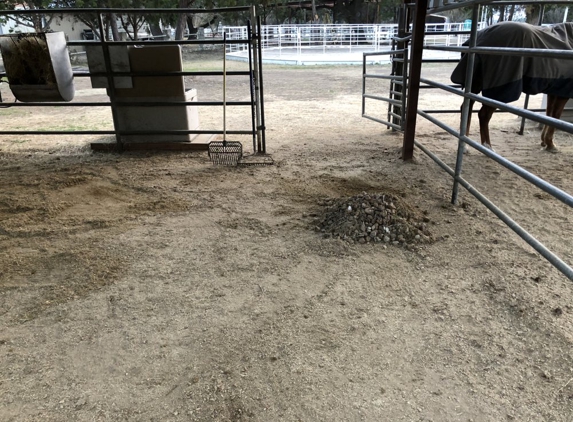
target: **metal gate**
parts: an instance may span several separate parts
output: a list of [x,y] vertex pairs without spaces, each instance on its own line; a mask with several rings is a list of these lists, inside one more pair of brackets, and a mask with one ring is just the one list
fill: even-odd
[[[573,124],[542,115],[532,110],[513,106],[470,93],[473,65],[467,65],[468,72],[464,92],[457,87],[440,83],[417,76],[421,84],[411,87],[412,77],[407,75],[408,69],[420,69],[423,61],[421,55],[411,54],[411,67],[405,69],[400,80],[406,87],[406,101],[412,101],[411,105],[406,103],[397,104],[393,98],[382,98],[378,97],[374,99],[387,101],[390,106],[401,106],[400,124],[375,118],[364,114],[364,98],[374,98],[365,94],[363,82],[363,116],[379,122],[398,130],[406,130],[411,127],[413,135],[415,130],[416,115],[420,115],[453,136],[458,140],[458,145],[455,168],[452,168],[420,142],[413,138],[413,145],[426,154],[453,178],[452,203],[457,203],[460,184],[518,235],[569,279],[573,281],[573,268],[565,262],[529,233],[478,190],[462,177],[463,156],[466,146],[472,147],[504,167],[573,209],[573,196],[549,183],[473,140],[465,135],[467,126],[470,100],[489,105],[501,110],[573,134]],[[432,115],[432,111],[423,111],[417,108],[417,93],[420,88],[436,88],[458,95],[464,99],[461,115],[460,128],[452,128]],[[462,47],[430,46],[425,47],[430,50],[461,52],[469,55],[469,63],[473,63],[473,59],[476,53],[485,54],[493,54],[556,57],[566,60],[573,60],[573,52],[529,49],[476,47],[475,42],[477,32],[480,1],[467,1],[473,8],[472,22],[469,46]],[[424,18],[428,1],[423,1],[405,7],[416,8],[416,15]],[[435,13],[461,6],[457,5],[440,5],[431,11]],[[405,114],[406,106],[416,106],[414,116],[410,117]],[[419,48],[423,43],[423,37],[412,36],[412,43],[417,43]],[[363,75],[364,80],[374,76],[366,74],[365,65]],[[396,117],[389,112],[387,120]],[[412,45],[410,50],[415,51],[416,46]],[[460,111],[448,110],[449,114]],[[406,148],[406,133],[404,143]],[[497,5],[505,2],[496,2]],[[389,78],[396,77],[391,74]]]
[[[211,9],[182,9],[160,8],[151,9],[101,8],[64,8],[2,11],[0,17],[13,16],[60,16],[86,14],[97,15],[98,29],[81,40],[68,41],[67,46],[100,46],[103,52],[105,71],[101,73],[81,71],[72,73],[74,78],[101,77],[107,79],[109,102],[91,102],[73,101],[69,102],[39,101],[2,103],[2,107],[110,107],[114,124],[114,130],[0,130],[0,135],[114,135],[116,142],[114,148],[121,151],[129,146],[125,141],[125,137],[137,135],[182,135],[195,134],[216,135],[223,134],[223,128],[213,128],[202,130],[120,130],[117,123],[119,108],[127,106],[118,100],[116,81],[118,77],[183,76],[223,76],[223,71],[134,72],[121,72],[113,69],[110,54],[110,46],[169,45],[220,45],[224,43],[223,38],[168,40],[150,38],[143,40],[111,41],[105,28],[103,16],[113,14],[148,15],[173,14],[182,15],[212,13],[224,14],[240,12],[250,14],[249,26],[244,38],[235,39],[226,41],[230,48],[235,45],[240,45],[249,50],[248,59],[249,71],[229,71],[226,76],[235,77],[244,77],[249,79],[250,101],[227,101],[226,107],[250,107],[251,111],[250,127],[234,130],[228,130],[226,134],[251,135],[255,154],[266,154],[263,81],[261,51],[261,23],[253,5],[249,7],[234,7]],[[169,101],[161,102],[137,101],[130,106],[151,107],[189,106],[202,107],[223,107],[223,101]],[[0,76],[6,78],[7,74],[3,72]],[[191,144],[188,149],[194,149]]]

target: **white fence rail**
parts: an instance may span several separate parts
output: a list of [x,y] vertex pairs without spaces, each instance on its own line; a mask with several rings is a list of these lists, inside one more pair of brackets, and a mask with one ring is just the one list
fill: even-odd
[[[291,52],[294,48],[300,53],[307,49],[312,49],[316,52],[321,51],[326,54],[333,49],[345,48],[349,53],[354,48],[359,47],[361,51],[380,51],[388,48],[393,37],[397,36],[398,26],[394,24],[355,24],[334,24],[324,25],[314,24],[312,25],[264,25],[261,29],[262,40],[261,45],[263,50],[278,50],[287,49]],[[468,38],[470,34],[449,34],[449,32],[469,31],[468,25],[463,23],[447,23],[445,24],[426,24],[426,30],[425,45],[432,45],[461,46]],[[224,27],[228,40],[247,39],[247,27]],[[245,50],[248,46],[237,44],[227,45],[227,52],[235,52]],[[486,25],[480,22],[479,29]]]

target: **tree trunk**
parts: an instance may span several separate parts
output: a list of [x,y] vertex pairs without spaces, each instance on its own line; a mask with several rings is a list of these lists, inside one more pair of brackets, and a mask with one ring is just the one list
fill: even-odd
[[513,18],[515,11],[515,5],[511,5],[510,8],[508,19],[508,21],[512,21],[513,19]]
[[186,20],[190,38],[193,36],[195,39],[198,32],[198,28],[194,26],[193,21],[193,19],[191,15],[187,15],[187,19]]
[[318,17],[316,5],[316,1],[314,0],[312,0],[312,22],[314,23],[318,23]]
[[116,15],[114,13],[110,13],[108,16],[109,23],[112,35],[113,42],[114,41],[120,41],[120,36],[118,28],[117,23]]
[[[183,40],[184,35],[187,24],[187,14],[180,14],[178,17],[175,34],[175,40]],[[188,8],[193,4],[194,0],[178,0],[178,8]]]
[[498,22],[502,22],[505,21],[505,6],[500,6],[499,13],[499,17]]
[[540,12],[540,8],[536,5],[528,5],[530,6],[526,6],[526,22],[536,25],[538,24]]

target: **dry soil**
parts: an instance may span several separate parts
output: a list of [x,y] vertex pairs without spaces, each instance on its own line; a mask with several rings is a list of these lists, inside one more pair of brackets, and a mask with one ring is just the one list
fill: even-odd
[[[451,205],[452,179],[418,149],[412,162],[400,160],[402,135],[361,116],[361,66],[282,67],[268,65],[264,74],[267,147],[275,165],[233,168],[213,166],[205,152],[92,153],[89,136],[1,136],[0,147],[0,421],[573,421],[573,284],[462,188],[458,205]],[[569,264],[573,262],[573,217],[570,209],[475,151],[464,156],[464,177]],[[425,218],[434,241],[409,249],[393,242],[349,243],[315,230],[329,201],[363,194],[393,194]],[[492,142],[498,152],[566,191],[572,192],[573,137],[557,132],[558,154],[541,151],[537,125],[528,121],[524,136],[516,135],[520,122],[515,116],[495,114],[492,124]],[[111,129],[111,115],[107,108],[33,108],[1,109],[2,129]],[[453,167],[458,141],[420,118],[416,138]],[[222,89],[220,77],[194,77],[186,85],[197,88],[200,101],[221,99]],[[457,110],[460,99],[437,91],[422,90],[421,108]],[[221,68],[217,52],[185,55],[190,64],[202,69]],[[105,101],[105,92],[90,89],[89,80],[77,78],[77,100]],[[202,128],[222,128],[222,111],[213,107],[199,110]],[[248,80],[229,77],[229,99],[249,99]],[[249,110],[229,110],[229,128],[249,128]],[[445,82],[452,66],[431,64],[423,72]],[[383,118],[386,106],[368,101],[367,113]],[[368,82],[369,92],[387,96],[385,87]],[[456,128],[458,116],[442,113],[439,117]],[[246,152],[252,149],[249,137],[231,137],[244,142]],[[2,83],[4,101],[11,101],[7,85]],[[230,63],[230,69],[244,69],[244,63]],[[375,66],[371,72],[388,72],[384,66]]]

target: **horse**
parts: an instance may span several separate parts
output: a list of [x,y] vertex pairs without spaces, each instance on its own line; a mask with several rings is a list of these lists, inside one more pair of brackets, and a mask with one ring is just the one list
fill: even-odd
[[[505,103],[517,101],[522,93],[533,95],[543,93],[547,95],[546,116],[560,119],[568,99],[573,98],[573,61],[565,59],[506,55],[476,54],[471,92]],[[548,26],[538,26],[517,22],[503,22],[488,27],[477,32],[476,46],[485,47],[525,48],[567,50],[573,50],[573,23],[565,23]],[[489,123],[496,108],[483,104],[478,113],[481,143],[485,147],[492,149],[489,131]],[[467,54],[463,54],[461,59],[451,75],[452,82],[464,86],[467,64]],[[556,151],[556,146],[553,140],[555,128],[545,124],[541,134],[541,146],[550,151]],[[475,101],[471,100],[466,135],[469,135],[472,109]]]

